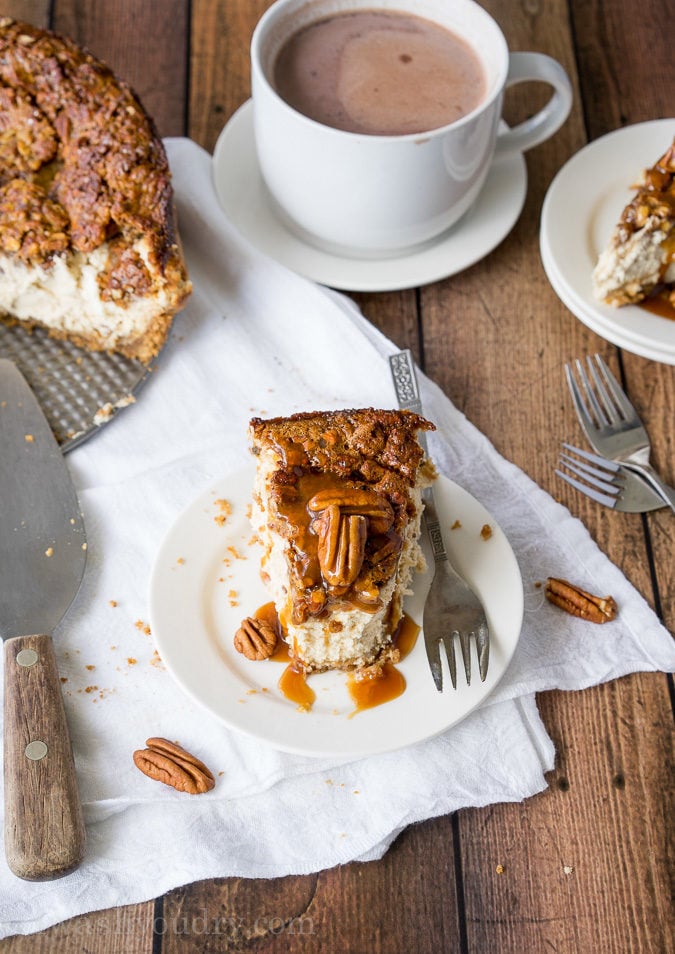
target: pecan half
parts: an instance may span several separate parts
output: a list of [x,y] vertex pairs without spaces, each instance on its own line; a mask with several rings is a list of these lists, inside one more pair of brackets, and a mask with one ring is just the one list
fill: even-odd
[[336,505],[331,505],[325,509],[321,517],[315,523],[319,532],[318,554],[321,571],[325,581],[332,587],[349,587],[358,577],[363,564],[367,532],[367,521],[364,515],[346,514]]
[[249,660],[261,660],[271,657],[277,645],[277,634],[271,625],[265,621],[254,617],[247,617],[242,622],[234,637],[234,645],[236,650],[241,653]]
[[617,614],[617,605],[612,596],[602,597],[596,596],[585,591],[568,581],[549,577],[546,582],[545,591],[546,598],[552,603],[574,616],[596,623],[603,623],[613,620]]
[[390,529],[394,520],[394,513],[388,500],[381,494],[372,490],[347,487],[320,491],[309,500],[308,507],[313,512],[323,511],[331,507],[337,506],[343,514],[352,515],[361,515],[368,518],[371,532],[375,534],[384,534]]
[[175,743],[160,737],[152,737],[146,740],[146,749],[133,752],[133,760],[138,769],[147,776],[188,794],[197,794],[204,793],[214,788],[215,780],[209,769],[198,759]]

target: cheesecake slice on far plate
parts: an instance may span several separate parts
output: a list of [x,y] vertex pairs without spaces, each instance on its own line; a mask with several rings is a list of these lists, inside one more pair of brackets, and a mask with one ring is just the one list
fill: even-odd
[[660,159],[650,168],[645,170],[636,186],[637,192],[626,206],[606,248],[602,252],[593,273],[593,290],[596,298],[614,306],[639,303],[654,293],[661,293],[675,308],[675,140]]

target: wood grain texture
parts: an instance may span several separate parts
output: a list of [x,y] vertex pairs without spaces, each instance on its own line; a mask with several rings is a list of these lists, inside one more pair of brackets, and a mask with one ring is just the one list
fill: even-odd
[[[76,868],[84,856],[85,831],[72,751],[51,637],[47,635],[31,635],[6,640],[4,646],[4,749],[5,851],[8,866],[18,877],[29,880],[49,880],[63,876]],[[21,652],[32,655],[28,665],[20,665]],[[45,752],[32,758],[27,755],[36,745]]]
[[49,24],[50,3],[49,0],[3,0],[1,12],[3,16],[8,16],[18,20],[22,20],[42,28],[47,28]]
[[180,136],[186,133],[186,110],[188,51],[186,43],[189,35],[188,0],[114,0],[54,0],[52,17],[52,29],[71,37],[109,65],[119,76],[131,86],[154,121],[161,136]]

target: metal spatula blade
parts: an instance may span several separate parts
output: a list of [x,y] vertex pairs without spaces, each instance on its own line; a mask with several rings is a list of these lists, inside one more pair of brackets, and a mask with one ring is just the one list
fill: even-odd
[[75,868],[83,856],[84,827],[59,679],[54,657],[51,634],[68,609],[79,588],[86,562],[86,540],[82,515],[71,478],[48,422],[26,381],[12,362],[0,359],[0,635],[4,641],[5,697],[4,705],[5,845],[8,864],[15,875],[32,881],[58,877]]

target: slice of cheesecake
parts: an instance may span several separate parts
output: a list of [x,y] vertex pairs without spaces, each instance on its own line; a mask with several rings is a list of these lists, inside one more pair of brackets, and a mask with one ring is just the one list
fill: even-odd
[[594,296],[609,304],[617,306],[640,302],[664,284],[671,304],[675,305],[675,163],[675,140],[662,157],[650,168],[644,171],[636,187],[638,191],[624,209],[607,247],[601,254],[593,273]]
[[434,425],[410,411],[362,409],[327,412],[312,412],[266,420],[252,419],[249,430],[252,451],[257,460],[252,523],[264,546],[261,573],[272,594],[291,654],[308,672],[363,667],[385,657],[402,616],[402,604],[415,570],[424,567],[419,541],[423,489],[436,475],[416,437],[419,431],[434,430]]

